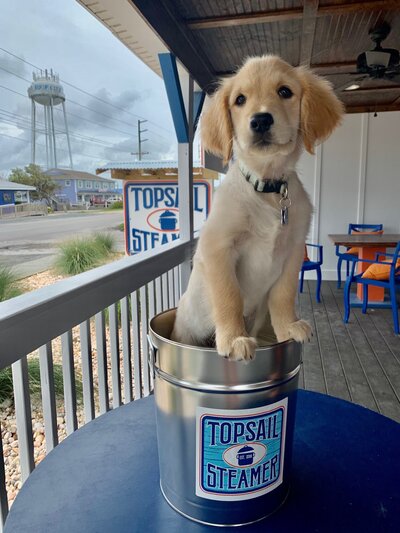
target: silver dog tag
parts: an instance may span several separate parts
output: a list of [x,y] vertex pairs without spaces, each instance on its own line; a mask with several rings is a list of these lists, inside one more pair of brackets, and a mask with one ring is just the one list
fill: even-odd
[[289,197],[288,196],[288,189],[286,185],[282,190],[281,195],[280,203],[281,211],[281,225],[286,225],[288,222],[288,210],[291,205],[291,201]]
[[288,222],[288,209],[286,207],[281,209],[281,225],[286,225]]

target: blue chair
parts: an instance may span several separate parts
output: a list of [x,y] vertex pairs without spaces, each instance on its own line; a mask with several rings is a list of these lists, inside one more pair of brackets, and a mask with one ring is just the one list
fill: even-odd
[[321,301],[320,297],[321,279],[321,266],[323,262],[323,246],[314,244],[306,243],[305,247],[307,252],[307,247],[313,247],[318,249],[318,257],[317,261],[312,261],[308,259],[308,253],[307,258],[303,262],[300,275],[300,279],[299,292],[301,293],[303,292],[304,272],[314,270],[316,270],[317,278],[316,299],[319,304]]
[[[346,260],[346,272],[347,278],[349,275],[349,265],[351,261],[357,258],[357,255],[349,254],[347,251],[351,249],[347,247],[346,252],[339,252],[340,245],[336,245],[336,256],[338,256],[337,269],[337,289],[341,288],[341,272],[342,262]],[[350,223],[348,227],[348,234],[357,233],[382,232],[383,228],[383,224],[354,224]]]
[[[376,253],[376,261],[362,260],[355,258],[352,262],[351,272],[346,281],[344,292],[344,301],[345,309],[344,322],[348,323],[350,312],[350,294],[352,282],[363,284],[363,295],[362,312],[366,314],[368,305],[368,286],[372,285],[385,288],[389,290],[392,311],[394,324],[394,330],[397,335],[399,334],[399,323],[398,308],[396,296],[396,292],[400,287],[400,263],[398,267],[400,253],[400,241],[397,245],[394,253]],[[388,279],[383,280],[373,279],[362,277],[363,273],[355,274],[357,263],[361,261],[365,263],[383,265],[390,265],[390,271]],[[380,256],[388,257],[392,257],[392,261],[379,260]]]

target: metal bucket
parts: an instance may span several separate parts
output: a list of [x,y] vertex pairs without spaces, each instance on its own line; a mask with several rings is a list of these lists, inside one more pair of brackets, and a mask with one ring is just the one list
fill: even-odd
[[293,341],[258,348],[255,359],[248,364],[226,360],[213,349],[183,345],[169,340],[175,317],[175,309],[156,315],[150,323],[151,366],[153,370],[156,408],[161,490],[166,500],[176,511],[195,521],[210,525],[221,526],[243,525],[261,520],[279,508],[288,496],[298,377],[301,361],[301,346]]

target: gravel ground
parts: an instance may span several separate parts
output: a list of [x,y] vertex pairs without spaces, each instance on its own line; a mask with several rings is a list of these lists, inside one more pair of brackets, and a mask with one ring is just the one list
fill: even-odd
[[[3,449],[8,500],[11,506],[22,484],[19,460],[19,448],[14,406],[13,401],[7,399],[0,406],[0,422],[3,441]],[[34,446],[34,458],[36,466],[46,456],[46,443],[42,407],[40,398],[33,397],[31,400],[32,404],[32,422]],[[51,284],[64,278],[51,271],[46,271],[24,279],[22,283],[24,291],[31,291]],[[77,381],[81,381],[81,365],[80,350],[79,327],[74,327],[73,332],[74,366]],[[94,321],[91,321],[92,355],[93,374],[95,387],[94,393],[95,399],[96,417],[99,411],[97,389],[97,355],[95,345],[95,338]],[[66,436],[66,429],[64,403],[61,397],[57,401],[57,419],[58,437],[60,443]],[[108,329],[106,325],[108,378],[110,403],[112,406],[112,392],[111,371],[110,350]],[[53,364],[61,364],[61,342],[59,337],[52,341],[53,355]],[[78,401],[77,412],[78,424],[79,428],[84,424],[83,405]],[[121,379],[121,391],[123,391],[123,372],[121,359],[120,371]],[[28,355],[28,359],[38,358],[38,350]],[[120,346],[122,341],[122,336],[120,330]]]

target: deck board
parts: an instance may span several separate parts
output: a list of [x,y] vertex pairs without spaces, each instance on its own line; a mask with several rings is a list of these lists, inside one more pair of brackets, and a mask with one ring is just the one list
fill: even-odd
[[315,282],[308,281],[304,283],[304,292],[298,296],[299,315],[309,321],[313,328],[314,335],[310,343],[304,344],[303,359],[303,373],[299,384],[306,389],[329,394],[364,406],[400,422],[400,337],[394,334],[392,318],[390,310],[369,310],[365,316],[360,309],[352,309],[349,324],[343,324],[343,290],[337,290],[335,282],[322,282],[321,303],[317,303],[315,297]]
[[303,387],[308,390],[312,390],[317,392],[326,393],[327,391],[325,374],[321,354],[318,335],[317,336],[314,317],[312,309],[311,297],[308,286],[305,282],[305,291],[301,294],[299,294],[299,308],[300,316],[309,322],[313,330],[314,334],[310,342],[303,345],[303,379],[304,383]]

